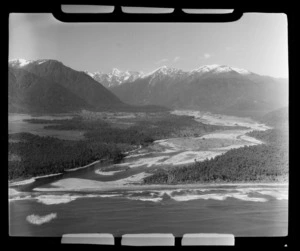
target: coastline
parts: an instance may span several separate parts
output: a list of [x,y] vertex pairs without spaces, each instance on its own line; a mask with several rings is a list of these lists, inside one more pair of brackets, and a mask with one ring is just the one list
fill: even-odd
[[25,185],[35,182],[36,179],[45,178],[49,177],[56,176],[63,174],[64,173],[54,173],[56,174],[52,174],[39,176],[32,177],[28,179],[24,179],[19,181],[9,181],[9,186],[16,186]]
[[75,168],[69,169],[64,169],[65,172],[70,172],[86,168],[102,161],[102,159],[95,161],[85,166]]
[[[35,182],[37,178],[38,179],[44,178],[61,175],[64,173],[56,173],[52,174],[39,176],[35,176],[27,179],[23,179],[18,181],[14,180],[9,181],[9,187],[11,186],[15,186],[26,185]],[[104,160],[105,159],[101,159],[93,162],[85,166],[81,167],[79,167],[71,169],[64,170],[64,172],[70,172],[75,171],[89,167],[100,162]]]
[[[65,178],[49,184],[51,186],[46,188],[40,187],[33,189],[37,191],[53,192],[58,191],[100,191],[123,190],[150,189],[155,188],[161,189],[168,188],[172,188],[176,189],[181,188],[216,187],[221,186],[241,186],[270,185],[268,186],[288,185],[288,179],[284,177],[278,181],[232,181],[234,182],[215,181],[199,183],[191,183],[187,184],[183,183],[175,184],[146,184],[142,183],[145,177],[152,175],[146,171],[123,179],[107,182],[77,178]],[[199,137],[192,137],[196,139],[209,138],[217,138],[235,140],[237,139],[246,141],[249,144],[237,145],[230,145],[226,147],[216,148],[217,151],[223,150],[227,151],[233,148],[238,148],[247,145],[263,144],[263,142],[247,135],[245,133],[254,130],[257,125],[255,124],[252,129],[244,130],[233,130],[224,132],[224,130],[204,134]],[[60,175],[63,173],[53,174],[33,177],[28,179],[17,181],[9,181],[9,187],[14,186],[26,185],[34,182],[38,179],[53,176]],[[77,167],[70,169],[65,169],[64,172],[71,172],[83,169],[104,161],[111,161],[108,159],[100,159],[81,167]],[[179,139],[177,138],[169,139],[162,139],[154,141],[154,143],[162,144],[166,144],[170,147],[173,148],[173,144],[168,141]],[[140,144],[137,148],[127,152],[125,152],[127,158],[130,158],[130,153],[133,153],[137,150],[143,148]],[[104,172],[104,173],[99,170],[96,174],[105,175],[112,175],[117,171]],[[176,155],[170,158],[178,164],[179,159],[175,159],[177,155]],[[265,130],[267,129],[265,125],[258,125],[261,126],[260,130]],[[184,156],[191,153],[187,151],[179,154]],[[214,124],[214,120],[207,124]],[[172,152],[175,150],[169,149],[166,150]],[[222,154],[223,151],[217,153],[217,155]],[[194,161],[195,157],[189,157]],[[159,158],[164,158],[167,156],[163,156]],[[180,163],[181,165],[186,163]],[[130,163],[126,163],[128,166]]]
[[88,192],[114,191],[131,190],[137,190],[160,189],[185,189],[222,187],[227,187],[236,186],[240,187],[255,186],[269,186],[276,187],[280,186],[285,187],[289,185],[288,181],[284,181],[280,182],[276,181],[255,181],[251,182],[247,181],[243,182],[242,181],[236,182],[213,182],[201,183],[179,184],[141,184],[140,181],[141,176],[146,176],[147,174],[143,173],[138,175],[132,176],[121,180],[109,182],[94,181],[82,179],[67,179],[58,181],[51,184],[54,187],[48,188],[35,188],[34,191],[45,192]]

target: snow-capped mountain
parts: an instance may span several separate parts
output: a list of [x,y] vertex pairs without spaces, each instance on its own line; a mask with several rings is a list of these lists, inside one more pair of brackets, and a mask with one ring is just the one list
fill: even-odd
[[141,78],[142,79],[149,79],[149,84],[151,85],[155,85],[160,82],[162,81],[166,82],[182,80],[183,78],[187,76],[187,72],[182,71],[182,70],[165,66],[163,66],[147,74],[142,75]]
[[251,72],[247,70],[243,69],[241,69],[224,65],[212,64],[214,65],[205,65],[198,68],[190,72],[193,74],[193,73],[196,74],[196,73],[201,74],[210,73],[214,74],[229,73],[233,73],[233,72],[245,75],[251,74]]
[[281,81],[271,77],[261,76],[244,69],[222,65],[206,65],[190,71],[184,71],[177,69],[164,66],[153,71],[138,78],[134,81],[112,86],[109,89],[123,101],[133,105],[151,105],[155,104],[175,109],[200,109],[204,110],[245,116],[267,112],[282,106],[286,106],[288,101],[287,88],[287,80]]
[[235,74],[248,75],[252,74],[250,71],[224,65],[219,65],[216,64],[212,65],[205,65],[193,70],[189,71],[184,71],[180,69],[164,66],[158,68],[148,73],[144,74],[143,72],[133,71],[121,71],[115,68],[110,73],[96,72],[93,73],[86,71],[87,74],[93,78],[98,82],[102,84],[108,88],[113,88],[120,85],[124,83],[128,83],[136,81],[138,79],[149,79],[149,84],[154,85],[162,80],[169,81],[173,80],[177,81],[181,81],[188,78],[197,78],[203,75],[211,74],[215,75],[227,73],[228,74]]
[[20,68],[27,65],[28,64],[34,62],[33,60],[19,59],[15,59],[13,60],[9,60],[9,65],[13,67],[18,67]]
[[246,70],[224,65],[206,65],[189,71],[163,66],[146,74],[136,71],[121,71],[114,68],[110,73],[96,72],[92,73],[76,71],[56,60],[32,60],[18,59],[9,61],[9,98],[10,106],[18,110],[25,108],[29,110],[40,108],[57,111],[64,109],[68,110],[90,107],[97,109],[104,107],[122,107],[127,104],[132,105],[156,105],[174,109],[199,109],[219,113],[226,113],[239,116],[246,116],[257,115],[288,105],[288,80],[280,79],[259,75]]
[[126,106],[112,92],[81,71],[77,71],[56,60],[49,59],[33,60],[16,59],[9,61],[9,111],[36,112],[65,112],[83,109],[92,109],[99,110],[105,107],[121,107]]
[[106,87],[108,88],[112,87],[128,82],[132,82],[139,78],[143,76],[143,72],[129,71],[121,71],[116,68],[114,68],[110,73],[96,72],[93,73],[86,71],[87,74],[93,78],[98,82],[102,84]]

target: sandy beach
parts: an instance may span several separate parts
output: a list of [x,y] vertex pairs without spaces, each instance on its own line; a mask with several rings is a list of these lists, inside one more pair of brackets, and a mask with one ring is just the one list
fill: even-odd
[[[244,134],[253,130],[267,130],[269,127],[246,118],[240,118],[197,112],[199,111],[175,111],[174,114],[181,115],[189,115],[194,116],[195,120],[209,124],[235,126],[238,124],[249,128],[243,130],[239,129],[216,131],[199,137],[177,138],[173,138],[154,141],[152,145],[144,148],[140,146],[135,150],[128,152],[129,155],[125,157],[122,163],[115,164],[111,167],[124,167],[132,169],[139,168],[143,168],[141,172],[125,178],[107,181],[103,181],[78,177],[73,177],[63,178],[48,185],[34,188],[33,190],[42,192],[69,191],[97,191],[122,190],[151,189],[155,188],[159,189],[170,188],[195,188],[221,186],[253,186],[257,185],[280,186],[285,186],[289,183],[257,182],[205,183],[189,184],[167,185],[143,185],[143,179],[153,174],[147,173],[148,168],[167,166],[173,166],[189,164],[195,161],[201,161],[215,157],[226,152],[231,149],[247,146],[262,144],[263,142]],[[101,169],[94,171],[95,174],[106,176],[113,176],[121,170],[108,169],[106,167],[105,171]],[[41,176],[26,180],[12,183],[9,185],[25,185],[33,182],[38,178],[47,177]],[[100,162],[100,159],[85,166],[66,170],[67,172],[71,172],[86,168]]]
[[191,188],[195,188],[233,186],[245,187],[250,186],[272,186],[276,187],[281,186],[285,187],[289,184],[286,182],[234,182],[226,183],[222,182],[206,183],[181,184],[169,185],[160,184],[144,185],[141,182],[142,179],[150,175],[152,175],[144,172],[119,180],[103,182],[99,181],[76,178],[63,179],[50,184],[54,187],[44,188],[40,187],[34,189],[34,191],[47,192],[55,192],[62,191],[66,192],[77,191],[105,191],[120,190],[161,189],[172,189],[185,188],[183,189]]

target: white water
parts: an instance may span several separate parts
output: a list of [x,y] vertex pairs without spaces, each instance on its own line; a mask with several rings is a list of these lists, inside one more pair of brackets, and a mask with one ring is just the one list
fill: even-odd
[[33,214],[26,217],[26,220],[32,224],[37,225],[41,225],[45,223],[49,222],[57,217],[57,214],[56,213],[52,213],[44,216],[35,215]]
[[[37,187],[30,193],[21,193],[14,189],[9,189],[9,199],[12,210],[22,207],[18,212],[10,211],[15,227],[13,233],[24,233],[30,235],[39,235],[41,232],[34,232],[37,227],[50,235],[56,231],[60,231],[61,221],[66,222],[65,227],[70,228],[74,225],[76,230],[78,219],[84,231],[106,231],[112,226],[113,222],[117,223],[116,229],[120,229],[120,223],[123,227],[133,228],[131,219],[139,220],[139,214],[147,213],[150,218],[149,222],[153,222],[153,209],[162,216],[156,229],[161,229],[163,224],[168,224],[168,219],[173,217],[181,219],[182,215],[180,210],[184,207],[187,219],[191,213],[195,215],[194,219],[205,219],[196,226],[210,227],[209,218],[211,214],[218,216],[224,213],[222,210],[232,206],[233,210],[226,211],[235,213],[236,205],[240,206],[242,201],[245,209],[237,208],[239,214],[249,215],[249,211],[253,210],[255,220],[257,208],[262,208],[262,218],[268,217],[269,213],[264,208],[269,205],[285,205],[289,195],[286,187],[276,186],[272,184],[266,185],[248,185],[242,184],[227,186],[210,186],[198,188],[190,188],[186,187],[165,189],[158,187],[145,188],[141,186],[134,189],[141,189],[131,191],[132,183],[138,183],[145,177],[152,174],[147,173],[147,168],[156,167],[163,165],[175,165],[193,163],[195,159],[199,161],[219,155],[233,148],[264,143],[244,134],[250,131],[255,130],[266,130],[270,128],[247,119],[224,116],[220,118],[210,114],[191,111],[196,120],[209,124],[229,125],[236,126],[236,124],[250,128],[245,130],[234,130],[211,133],[197,138],[169,139],[155,141],[153,149],[140,148],[131,152],[119,166],[129,167],[133,169],[141,167],[141,172],[122,179],[115,179],[114,174],[122,171],[110,171],[92,170],[92,172],[101,175],[111,176],[110,181],[101,181],[78,177],[60,179],[52,183],[50,187]],[[233,229],[244,229],[233,218],[228,218],[226,225],[233,224]],[[193,225],[194,220],[180,221],[178,224],[179,228]],[[100,219],[103,215],[102,225],[103,229],[95,228],[94,218]],[[131,208],[135,206],[144,209],[136,215]],[[219,225],[213,220],[213,224],[218,232],[218,226],[224,226],[223,221]],[[126,220],[119,222],[120,214],[124,214]],[[206,210],[206,205],[212,205],[214,210]],[[18,220],[20,217],[30,223],[25,224]],[[64,217],[64,210],[68,210],[68,217]],[[261,222],[253,222],[253,226],[257,227]],[[141,221],[136,224],[140,227],[145,223]],[[254,209],[247,207],[255,202]],[[180,111],[178,115],[186,115],[186,112]],[[193,212],[195,203],[197,203],[197,210]],[[48,227],[46,228],[39,227],[44,224]],[[214,208],[217,204],[222,209]],[[280,207],[276,212],[283,212]],[[85,167],[74,168],[74,171]],[[223,144],[215,144],[218,140]],[[48,210],[55,213],[47,214]],[[276,223],[276,218],[270,217]],[[108,217],[112,218],[106,223]],[[90,220],[92,225],[87,225]],[[265,227],[265,222],[260,224]],[[28,225],[32,226],[29,231]]]

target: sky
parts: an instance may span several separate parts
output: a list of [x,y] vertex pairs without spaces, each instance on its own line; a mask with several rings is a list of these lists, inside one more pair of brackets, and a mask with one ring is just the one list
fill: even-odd
[[34,14],[11,13],[9,19],[9,60],[20,58],[29,60],[44,59],[55,59],[76,70],[93,72],[97,71],[109,73],[114,68],[124,71],[128,70],[148,73],[164,65],[188,71],[199,68],[204,65],[217,64],[230,66],[245,69],[261,75],[288,78],[287,18],[285,14],[275,13],[246,13],[238,21],[225,23],[64,23],[56,19],[50,13]]

